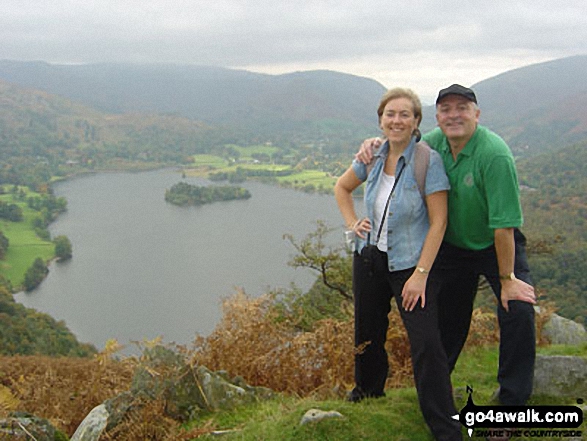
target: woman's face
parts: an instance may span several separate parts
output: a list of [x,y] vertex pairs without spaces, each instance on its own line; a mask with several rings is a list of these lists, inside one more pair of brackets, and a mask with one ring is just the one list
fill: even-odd
[[401,97],[390,100],[384,108],[380,123],[380,127],[391,144],[397,144],[406,145],[410,142],[412,134],[419,124],[414,114],[412,101],[407,98]]

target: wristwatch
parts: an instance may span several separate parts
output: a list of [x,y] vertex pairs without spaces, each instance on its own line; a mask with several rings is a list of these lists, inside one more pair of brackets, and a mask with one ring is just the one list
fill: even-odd
[[422,267],[417,267],[416,270],[418,273],[426,275],[429,274],[429,270],[426,269]]
[[514,272],[512,272],[506,275],[501,275],[499,276],[500,280],[512,280],[512,281],[516,279]]

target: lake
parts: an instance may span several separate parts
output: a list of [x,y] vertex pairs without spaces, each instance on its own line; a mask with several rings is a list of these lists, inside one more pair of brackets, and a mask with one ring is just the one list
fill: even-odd
[[[295,248],[282,237],[286,232],[300,240],[315,229],[317,219],[323,220],[336,230],[329,236],[330,243],[338,245],[343,242],[343,223],[333,196],[310,194],[253,182],[240,184],[252,193],[250,200],[218,202],[198,207],[178,207],[164,202],[164,191],[182,179],[179,173],[170,169],[138,173],[105,173],[89,175],[55,184],[55,195],[67,198],[69,209],[50,226],[51,236],[66,235],[73,244],[73,260],[51,264],[48,278],[34,291],[15,295],[17,301],[64,321],[80,341],[92,343],[101,349],[109,338],[125,344],[161,336],[165,342],[189,344],[197,334],[208,335],[221,318],[221,300],[234,294],[236,287],[242,287],[249,295],[257,296],[274,288],[289,288],[292,282],[304,289],[309,288],[317,276],[309,269],[293,269],[287,263],[295,254]],[[185,182],[195,185],[210,185],[209,181],[186,177]]]

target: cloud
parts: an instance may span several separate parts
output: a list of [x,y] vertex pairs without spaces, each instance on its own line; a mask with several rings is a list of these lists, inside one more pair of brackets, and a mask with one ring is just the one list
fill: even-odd
[[397,2],[378,0],[353,1],[347,0],[301,0],[297,2],[276,2],[272,0],[176,0],[172,2],[160,0],[89,0],[82,2],[71,0],[4,0],[0,6],[0,58],[24,60],[34,59],[62,63],[113,62],[167,62],[257,69],[269,73],[323,68],[370,76],[389,86],[397,81],[414,82],[423,90],[436,88],[436,82],[451,78],[463,78],[468,84],[511,68],[559,57],[587,52],[587,8],[583,0],[571,0],[554,6],[550,0],[495,0],[491,2],[452,0]]

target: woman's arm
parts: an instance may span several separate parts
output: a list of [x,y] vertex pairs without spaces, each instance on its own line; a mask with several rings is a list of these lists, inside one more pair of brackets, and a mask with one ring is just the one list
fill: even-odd
[[364,234],[371,230],[370,222],[368,218],[358,220],[354,207],[352,192],[363,183],[358,178],[351,166],[337,181],[334,188],[334,192],[337,203],[346,225],[348,229],[352,229],[359,237],[364,238]]
[[443,239],[447,223],[447,191],[439,191],[426,196],[430,228],[425,239],[419,261],[416,270],[408,280],[404,286],[402,293],[402,306],[409,311],[413,310],[417,304],[419,298],[422,298],[422,307],[425,307],[425,291],[428,274],[433,264]]

